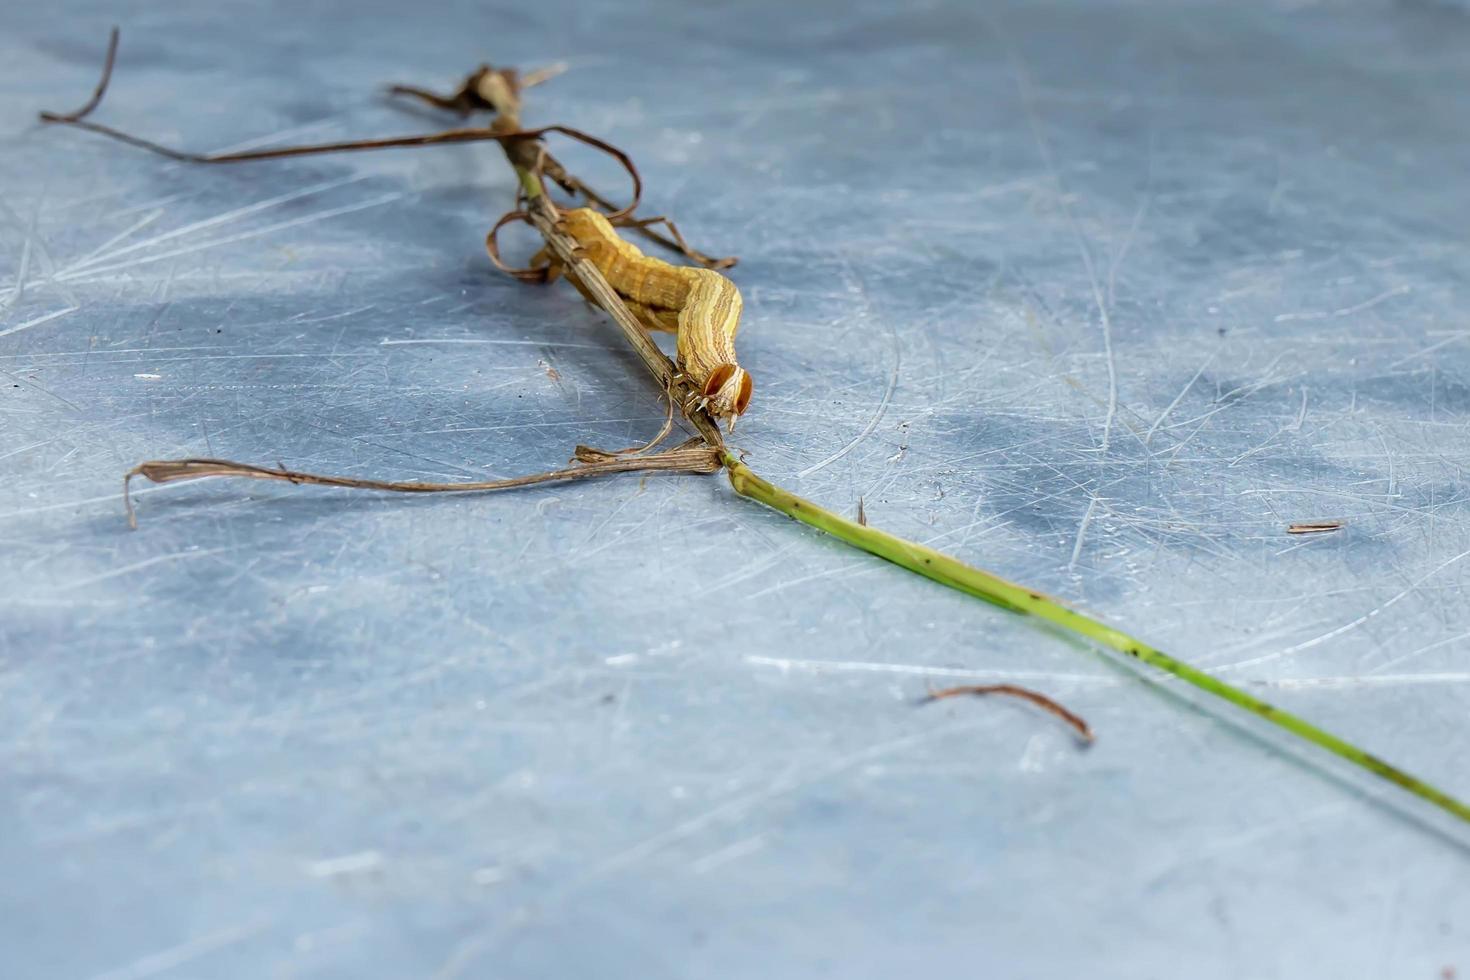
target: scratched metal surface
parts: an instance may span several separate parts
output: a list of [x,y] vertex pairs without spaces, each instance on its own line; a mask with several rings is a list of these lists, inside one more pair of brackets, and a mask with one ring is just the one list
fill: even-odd
[[[9,4],[0,19],[0,541],[0,935],[5,977],[888,976],[915,971],[1015,977],[1433,977],[1470,969],[1470,899],[1463,834],[1167,685],[1150,685],[1095,652],[852,552],[731,495],[718,477],[627,478],[490,497],[402,498],[226,481],[139,491],[141,530],[127,530],[117,490],[122,469],[144,458],[205,454],[352,474],[445,481],[560,466],[574,442],[624,446],[658,427],[655,393],[611,328],[565,288],[530,289],[492,273],[480,240],[512,189],[494,148],[456,148],[193,169],[31,121],[36,108],[77,105],[92,88],[108,23],[126,28],[107,121],[201,149],[411,131],[437,122],[384,105],[377,86],[398,79],[446,86],[483,59],[572,69],[532,95],[526,118],[584,126],[635,151],[660,210],[708,248],[738,253],[747,314],[740,348],[759,386],[736,442],[760,472],[849,514],[863,498],[870,520],[1079,603],[1468,795],[1470,464],[1469,15],[1459,4],[1024,4],[979,15],[968,5],[755,4],[717,12],[656,0],[619,6],[439,4]],[[1101,733],[1083,752],[1052,720],[1009,702],[913,703],[929,683],[1018,680],[1065,700]],[[1333,535],[1287,537],[1292,521],[1344,519]]]

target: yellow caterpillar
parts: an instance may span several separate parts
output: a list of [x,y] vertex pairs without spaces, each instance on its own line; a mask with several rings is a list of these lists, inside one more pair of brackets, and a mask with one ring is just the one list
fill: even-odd
[[[620,237],[602,213],[592,209],[580,208],[563,212],[563,225],[647,329],[677,333],[677,365],[701,393],[704,406],[716,417],[731,423],[747,409],[754,383],[737,362],[734,345],[743,305],[738,289],[727,277],[708,269],[673,265],[643,254],[638,248]],[[574,277],[569,277],[586,298],[592,299]]]

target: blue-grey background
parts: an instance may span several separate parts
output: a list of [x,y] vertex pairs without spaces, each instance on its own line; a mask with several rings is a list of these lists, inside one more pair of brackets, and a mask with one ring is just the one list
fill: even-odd
[[[0,967],[5,978],[890,976],[1424,978],[1470,973],[1470,871],[1463,833],[1169,685],[1151,685],[1088,649],[844,548],[733,495],[718,477],[631,477],[489,497],[408,498],[224,481],[139,490],[140,530],[127,530],[118,494],[121,472],[141,459],[206,454],[363,476],[450,481],[558,467],[575,443],[627,446],[658,427],[656,393],[613,329],[566,287],[527,288],[491,271],[481,241],[513,190],[494,146],[193,168],[33,121],[36,109],[75,107],[93,88],[109,24],[125,28],[115,85],[98,118],[198,150],[422,131],[442,121],[386,104],[380,86],[402,80],[448,88],[480,61],[570,69],[529,96],[526,121],[579,125],[631,149],[645,170],[651,210],[672,213],[699,246],[737,254],[747,313],[739,347],[758,388],[735,440],[759,472],[818,500],[1017,579],[1060,594],[1467,796],[1470,690],[1470,265],[1470,12],[1449,3],[678,3],[103,3],[5,4],[0,26]],[[1013,702],[913,703],[929,683],[1030,683],[1088,717],[1100,741],[1082,752],[1053,720]],[[620,194],[615,172],[571,150],[565,161]],[[1345,519],[1330,536],[1289,537],[1290,522]]]

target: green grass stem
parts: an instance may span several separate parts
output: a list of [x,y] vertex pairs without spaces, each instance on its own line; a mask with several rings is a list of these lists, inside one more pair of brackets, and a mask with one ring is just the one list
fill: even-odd
[[1470,806],[1451,795],[1298,716],[1273,705],[1068,606],[1061,601],[966,564],[940,552],[840,516],[763,480],[727,451],[723,460],[735,491],[847,543],[946,586],[1017,613],[1040,618],[1178,678],[1192,686],[1258,716],[1273,725],[1395,785],[1470,824]]

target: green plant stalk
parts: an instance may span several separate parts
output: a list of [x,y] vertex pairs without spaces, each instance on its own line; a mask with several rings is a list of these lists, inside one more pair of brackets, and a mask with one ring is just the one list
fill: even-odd
[[[1300,717],[1275,706],[1043,594],[968,565],[942,553],[842,517],[761,479],[724,446],[717,428],[706,418],[691,418],[709,442],[721,450],[721,458],[735,491],[849,544],[951,588],[1019,614],[1038,617],[1180,679],[1198,689],[1263,718],[1271,724],[1421,798],[1462,821],[1470,824],[1470,805]],[[541,188],[533,167],[516,160],[506,148],[526,198],[533,205],[541,204]],[[666,376],[650,363],[650,370],[662,381]],[[614,308],[607,311],[619,320]]]
[[722,456],[731,484],[738,494],[766,505],[842,541],[951,588],[1016,613],[1038,617],[1176,677],[1202,691],[1229,702],[1306,741],[1410,792],[1469,824],[1470,806],[1428,783],[1296,715],[1276,707],[1204,671],[1191,666],[1123,632],[1094,619],[1053,598],[968,565],[942,553],[842,517],[763,480],[728,451]]

